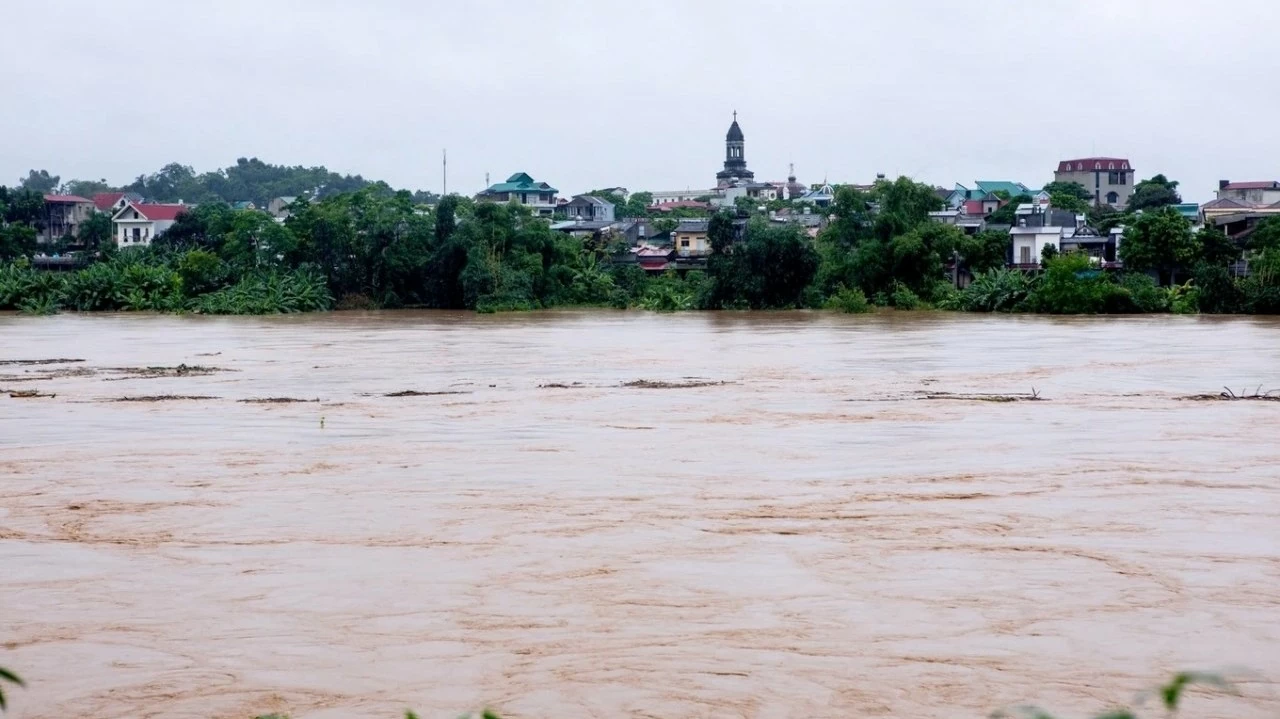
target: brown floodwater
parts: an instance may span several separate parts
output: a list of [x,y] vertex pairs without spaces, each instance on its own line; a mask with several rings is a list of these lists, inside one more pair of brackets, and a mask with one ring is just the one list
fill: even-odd
[[[1280,321],[1250,318],[1052,318],[925,315],[547,313],[509,316],[403,312],[244,319],[124,315],[0,318],[0,360],[83,359],[71,364],[0,364],[0,388],[57,396],[0,399],[0,664],[20,672],[30,688],[7,691],[14,719],[177,717],[244,719],[276,711],[301,719],[397,717],[409,706],[434,719],[489,705],[509,717],[975,717],[1028,701],[1075,716],[1125,701],[1179,669],[1233,671],[1241,696],[1193,694],[1187,717],[1280,717],[1280,402],[1183,401],[1185,395],[1280,387]],[[994,402],[977,394],[1030,395],[1043,401]],[[146,370],[184,364],[212,371]],[[274,397],[319,402],[247,403]],[[146,400],[170,394],[207,399]]]

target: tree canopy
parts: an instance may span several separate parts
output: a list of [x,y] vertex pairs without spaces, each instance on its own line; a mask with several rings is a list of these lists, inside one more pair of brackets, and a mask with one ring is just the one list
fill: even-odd
[[1192,266],[1199,256],[1199,248],[1189,222],[1173,208],[1165,207],[1144,212],[1126,227],[1119,249],[1120,257],[1127,269],[1142,271],[1154,271],[1158,273],[1161,285],[1169,285],[1174,281],[1178,270]]
[[1169,180],[1162,174],[1158,174],[1149,179],[1141,181],[1135,185],[1134,192],[1129,201],[1128,210],[1133,211],[1162,207],[1181,203],[1181,198],[1177,191],[1178,182]]

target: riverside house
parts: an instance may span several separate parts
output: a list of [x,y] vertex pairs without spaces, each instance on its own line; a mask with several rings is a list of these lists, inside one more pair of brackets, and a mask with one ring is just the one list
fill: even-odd
[[506,182],[494,184],[476,196],[476,201],[503,202],[513,202],[532,209],[537,215],[548,217],[553,215],[558,206],[556,197],[558,190],[547,183],[535,181],[530,175],[520,172],[509,177]]
[[185,204],[144,204],[129,202],[112,217],[113,235],[119,248],[149,246],[154,238],[162,234],[174,224],[179,216],[189,208]]

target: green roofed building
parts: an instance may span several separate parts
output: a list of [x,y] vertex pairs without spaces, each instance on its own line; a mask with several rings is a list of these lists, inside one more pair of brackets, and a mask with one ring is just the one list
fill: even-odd
[[476,196],[476,201],[507,202],[514,202],[529,208],[539,215],[551,217],[557,206],[557,189],[544,182],[535,181],[530,175],[520,172],[511,176],[505,182],[494,184]]

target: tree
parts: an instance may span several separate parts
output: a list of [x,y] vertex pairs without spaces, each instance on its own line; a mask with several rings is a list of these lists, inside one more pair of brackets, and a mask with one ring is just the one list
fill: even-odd
[[74,195],[86,198],[92,199],[95,194],[114,191],[114,189],[105,179],[97,180],[77,180],[70,180],[63,188],[67,194]]
[[1091,203],[1093,199],[1092,195],[1082,184],[1075,182],[1059,182],[1055,181],[1045,185],[1043,191],[1052,196],[1056,194],[1060,195],[1069,196],[1087,203]]
[[900,177],[892,182],[882,180],[876,183],[872,191],[873,198],[880,204],[875,216],[875,225],[877,233],[882,239],[886,240],[909,231],[929,219],[929,213],[941,209],[944,203],[932,186],[915,182],[906,177]]
[[965,265],[973,272],[986,272],[1003,267],[1007,264],[1010,239],[1008,234],[996,231],[984,231],[971,236],[967,235],[958,241],[957,249]]
[[1188,221],[1170,206],[1144,212],[1127,226],[1119,248],[1120,258],[1127,269],[1139,271],[1157,271],[1161,285],[1170,285],[1175,280],[1178,269],[1193,265],[1201,251]]
[[1151,178],[1137,183],[1128,205],[1130,211],[1150,209],[1181,203],[1181,198],[1177,192],[1178,182],[1168,180],[1163,174],[1158,174]]
[[1051,206],[1057,208],[1078,213],[1088,213],[1093,206],[1093,197],[1083,185],[1075,182],[1052,182],[1044,186],[1043,191],[1049,193]]
[[[756,309],[798,307],[804,305],[804,294],[813,279],[819,265],[819,257],[800,227],[792,224],[775,225],[762,218],[755,218],[748,225],[744,240],[734,246],[729,254],[715,253],[707,269],[712,281],[711,302],[715,308],[744,306]],[[733,223],[722,215],[718,216],[731,228]],[[717,243],[713,239],[713,252]]]
[[1242,251],[1235,243],[1222,232],[1213,226],[1207,225],[1196,234],[1195,242],[1199,249],[1200,255],[1199,259],[1205,264],[1214,267],[1224,267],[1241,258]]
[[1261,251],[1269,249],[1280,249],[1280,217],[1269,217],[1260,221],[1248,238],[1248,249],[1255,251]]
[[97,251],[112,241],[112,226],[111,217],[104,213],[95,212],[79,225],[77,241],[89,251]]
[[24,189],[39,193],[40,195],[54,193],[60,183],[60,177],[56,175],[52,175],[46,170],[38,170],[31,169],[27,177],[20,180],[20,186]]
[[434,228],[435,239],[437,246],[441,246],[448,242],[457,228],[456,216],[458,205],[458,198],[454,194],[443,198],[438,204],[435,211]]

